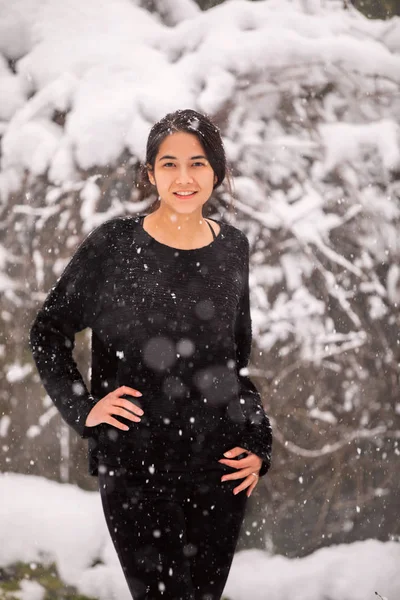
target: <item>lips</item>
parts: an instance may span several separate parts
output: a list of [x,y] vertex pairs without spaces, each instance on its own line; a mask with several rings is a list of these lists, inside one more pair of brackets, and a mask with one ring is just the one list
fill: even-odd
[[198,191],[193,191],[193,192],[189,194],[185,191],[181,191],[183,192],[174,192],[174,196],[175,195],[180,198],[190,198],[194,196],[197,192]]

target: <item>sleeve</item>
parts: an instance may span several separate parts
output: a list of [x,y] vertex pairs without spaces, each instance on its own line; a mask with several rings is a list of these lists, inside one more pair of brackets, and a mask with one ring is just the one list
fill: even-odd
[[85,238],[57,281],[51,289],[43,305],[38,312],[31,327],[29,337],[29,345],[43,385],[64,420],[83,438],[89,437],[91,428],[84,426],[87,416],[97,401],[88,390],[72,354],[75,344],[75,334],[91,325],[95,317],[97,301],[97,290],[101,265],[101,258],[106,244],[101,224]]
[[263,462],[260,471],[260,476],[265,475],[271,466],[272,430],[269,419],[263,408],[259,392],[249,376],[245,374],[242,370],[246,371],[250,356],[252,341],[252,327],[250,309],[249,274],[249,243],[247,237],[244,254],[244,273],[243,290],[239,302],[235,325],[235,340],[241,408],[246,418],[245,428],[240,445],[262,458]]

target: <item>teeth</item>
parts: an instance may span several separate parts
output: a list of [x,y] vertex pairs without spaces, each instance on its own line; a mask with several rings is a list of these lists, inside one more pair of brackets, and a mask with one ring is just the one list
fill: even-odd
[[181,192],[179,193],[175,193],[178,195],[191,195],[195,192]]

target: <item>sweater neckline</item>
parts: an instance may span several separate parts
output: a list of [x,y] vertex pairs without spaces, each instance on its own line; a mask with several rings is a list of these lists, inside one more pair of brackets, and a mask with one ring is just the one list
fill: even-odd
[[157,240],[146,231],[143,226],[144,218],[149,215],[143,214],[139,216],[139,223],[143,233],[152,243],[169,251],[177,252],[181,252],[186,254],[200,252],[205,250],[212,249],[221,241],[225,234],[225,223],[209,217],[206,217],[210,220],[215,222],[220,225],[220,231],[210,243],[201,247],[189,249],[185,249],[173,247],[169,245],[162,243]]

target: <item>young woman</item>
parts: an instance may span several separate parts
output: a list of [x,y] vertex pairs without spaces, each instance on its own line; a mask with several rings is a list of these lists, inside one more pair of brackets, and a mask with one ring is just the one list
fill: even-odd
[[[260,478],[269,470],[272,439],[270,424],[253,381],[241,370],[247,366],[251,348],[251,325],[249,295],[249,239],[238,229],[222,221],[203,218],[203,207],[226,176],[225,153],[218,128],[205,116],[193,110],[177,110],[154,125],[149,134],[144,174],[158,194],[158,208],[146,215],[119,217],[105,222],[86,237],[48,296],[31,327],[30,344],[42,382],[64,419],[81,437],[89,439],[89,472],[98,478],[106,523],[134,600],[219,600],[227,579],[244,515],[247,500]],[[91,390],[90,394],[72,357],[75,333],[89,326],[92,330],[92,357]]]

